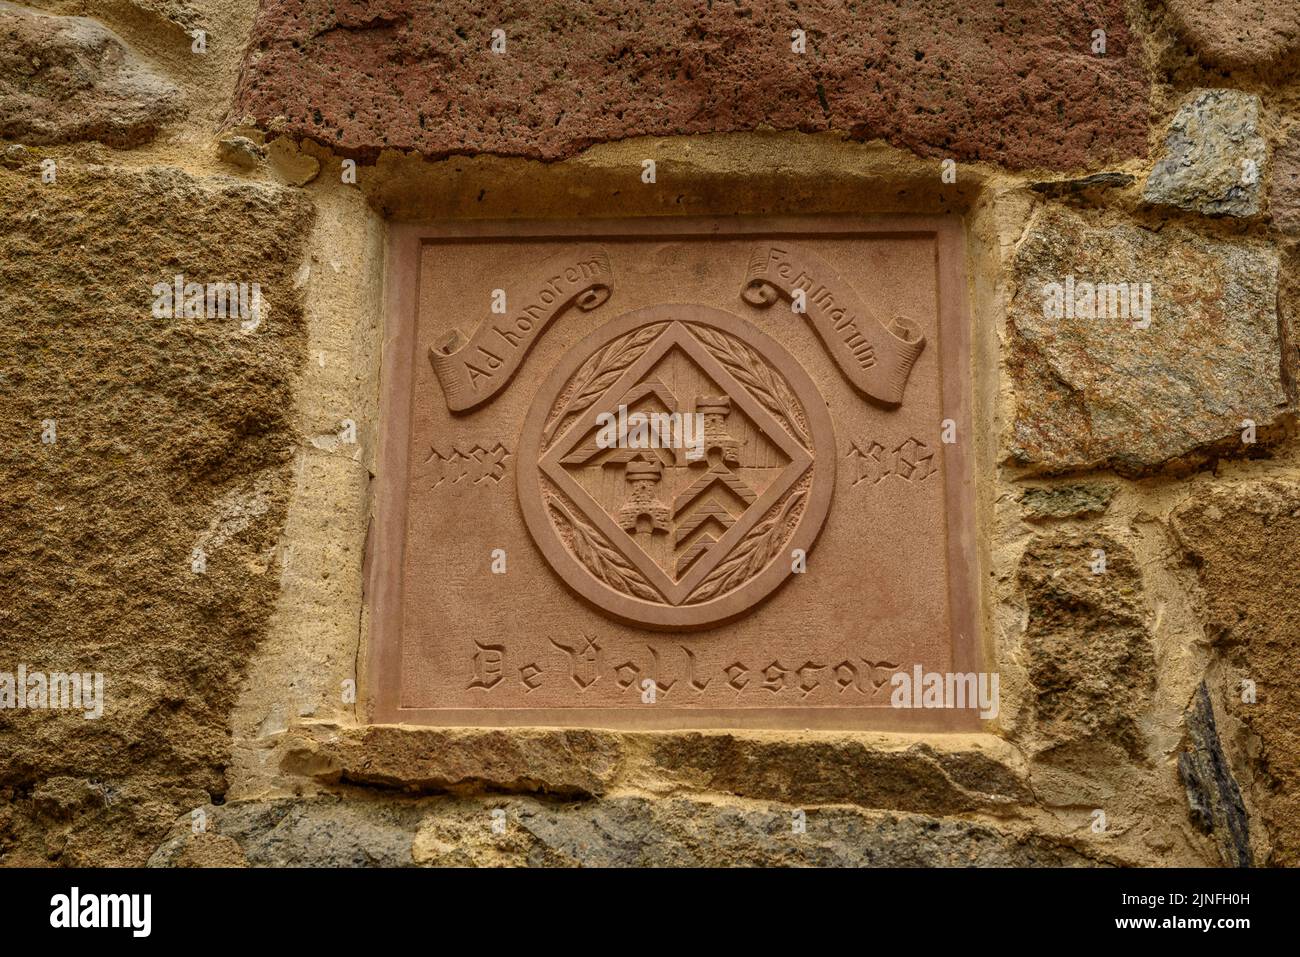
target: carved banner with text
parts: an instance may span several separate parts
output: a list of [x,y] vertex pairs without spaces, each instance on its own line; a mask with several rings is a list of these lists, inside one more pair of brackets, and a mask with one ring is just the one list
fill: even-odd
[[802,309],[841,371],[857,390],[885,404],[901,404],[910,372],[926,343],[915,322],[898,316],[886,325],[872,318],[859,294],[815,252],[787,243],[759,245],[751,255],[742,296],[757,307],[771,306],[780,296],[793,301],[800,294]]
[[558,253],[504,288],[506,313],[482,322],[467,342],[458,329],[430,349],[428,355],[444,392],[449,410],[464,411],[488,401],[506,385],[539,337],[554,318],[574,303],[585,312],[595,308],[608,299],[613,287],[613,275],[607,252],[598,246],[584,246]]

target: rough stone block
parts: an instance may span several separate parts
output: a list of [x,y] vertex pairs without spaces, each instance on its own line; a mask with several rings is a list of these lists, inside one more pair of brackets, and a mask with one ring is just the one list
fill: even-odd
[[[1197,570],[1207,634],[1226,659],[1230,675],[1223,699],[1229,713],[1259,739],[1251,762],[1257,783],[1250,793],[1261,806],[1261,819],[1274,844],[1271,863],[1289,867],[1300,863],[1300,728],[1294,718],[1300,707],[1300,691],[1295,680],[1295,663],[1300,630],[1300,605],[1295,601],[1300,585],[1300,483],[1278,479],[1255,479],[1218,487],[1201,487],[1173,515],[1173,528]],[[1253,682],[1253,695],[1249,695],[1245,681]],[[1243,742],[1236,743],[1238,754],[1245,749]]]
[[1202,682],[1186,715],[1188,745],[1178,756],[1179,773],[1185,787],[1190,817],[1199,829],[1213,837],[1225,865],[1243,867],[1252,863],[1248,821],[1240,790],[1222,748],[1215,722],[1213,708],[1206,684]]
[[[288,463],[294,445],[290,383],[306,357],[301,309],[293,281],[313,211],[297,191],[220,179],[198,179],[176,169],[126,169],[60,163],[56,183],[43,183],[35,161],[0,173],[0,284],[6,291],[0,299],[0,443],[9,451],[0,467],[0,522],[6,530],[0,573],[7,590],[0,616],[8,669],[103,673],[103,717],[94,721],[67,710],[0,709],[0,786],[30,787],[49,777],[68,775],[104,782],[108,796],[73,819],[69,841],[81,863],[120,864],[143,861],[163,832],[150,802],[161,803],[169,819],[197,793],[222,794],[229,747],[228,719],[243,666],[275,600],[278,573],[271,562],[289,486]],[[245,332],[241,318],[155,317],[155,284],[173,285],[176,274],[194,282],[258,282],[266,305],[258,328]],[[95,815],[128,821],[116,828],[96,829]],[[202,572],[194,572],[196,548],[206,555]]]
[[1223,67],[1234,68],[1266,65],[1300,49],[1300,6],[1291,0],[1167,0],[1167,8],[1177,30],[1198,52],[1204,61]]
[[1177,111],[1166,133],[1164,152],[1147,179],[1143,195],[1146,202],[1156,205],[1170,206],[1207,215],[1253,216],[1259,213],[1267,148],[1260,130],[1260,97],[1228,89],[1195,90]]
[[97,139],[113,147],[132,147],[150,141],[179,107],[180,93],[176,86],[138,57],[118,36],[93,19],[47,15],[7,2],[0,2],[0,136],[38,145]]
[[1019,500],[1026,517],[1031,520],[1074,518],[1099,515],[1105,512],[1116,490],[1116,485],[1108,483],[1084,483],[1074,485],[1039,487],[1029,487],[1023,490]]
[[[1027,617],[1023,646],[1033,694],[1034,728],[1032,734],[1048,747],[1093,740],[1117,744],[1131,755],[1141,754],[1143,740],[1138,718],[1149,704],[1155,679],[1153,649],[1145,623],[1141,576],[1130,548],[1106,534],[1060,531],[1040,533],[1029,542],[1017,569],[1017,584],[1026,603]],[[1097,573],[1099,559],[1104,551],[1104,571]]]
[[[315,799],[233,803],[205,809],[210,834],[233,840],[239,848],[221,847],[222,859],[238,862],[237,852],[252,866],[595,866],[599,867],[892,866],[1095,866],[1107,861],[1021,825],[996,826],[967,820],[868,812],[836,807],[800,809],[787,806],[707,802],[684,798],[656,800],[624,795],[595,803],[557,803],[522,797],[490,802],[442,797],[415,801]],[[150,860],[150,866],[177,866],[208,852],[213,837],[194,837],[187,814]]]
[[[1017,399],[1009,446],[1011,461],[1044,472],[1110,468],[1131,474],[1183,459],[1196,464],[1217,453],[1250,451],[1241,440],[1245,419],[1256,423],[1258,443],[1267,441],[1259,432],[1276,423],[1288,410],[1277,310],[1279,259],[1276,249],[1251,243],[1217,240],[1172,225],[1156,233],[1131,222],[1116,222],[1058,207],[1047,207],[1036,213],[1016,254],[1008,366]],[[1128,299],[1149,306],[1149,317],[1124,307]],[[1060,305],[1073,294],[1073,314],[1061,315]]]
[[1269,207],[1273,225],[1277,229],[1291,236],[1300,236],[1300,129],[1292,131],[1277,148],[1272,159],[1269,200]]

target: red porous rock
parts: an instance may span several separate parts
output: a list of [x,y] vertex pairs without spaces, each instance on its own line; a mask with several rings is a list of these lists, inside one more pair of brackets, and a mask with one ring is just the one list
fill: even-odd
[[[957,5],[931,0],[852,4],[815,0],[796,9],[786,3],[676,0],[647,4],[633,0],[469,3],[455,0],[435,4],[398,0],[263,0],[237,87],[235,114],[296,137],[308,137],[353,157],[372,158],[385,149],[415,151],[428,157],[485,153],[558,161],[596,143],[632,137],[752,130],[841,131],[861,140],[882,139],[926,157],[988,161],[1012,168],[1080,169],[1146,153],[1149,85],[1120,0],[1008,0],[1000,4]],[[805,31],[806,52],[794,52],[794,30]],[[504,52],[492,51],[495,30],[504,31]]]

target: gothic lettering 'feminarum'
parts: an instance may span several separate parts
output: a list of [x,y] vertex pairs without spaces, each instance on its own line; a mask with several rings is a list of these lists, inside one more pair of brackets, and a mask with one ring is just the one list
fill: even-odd
[[590,244],[553,255],[525,277],[504,290],[508,313],[483,320],[468,341],[456,330],[428,352],[430,360],[451,411],[466,411],[490,399],[509,381],[534,343],[551,321],[573,303],[586,312],[608,300],[613,284],[613,272],[605,249]]
[[926,343],[915,322],[896,316],[889,325],[872,318],[857,291],[838,275],[823,258],[812,251],[785,243],[759,246],[751,254],[742,296],[752,305],[766,307],[782,297],[793,302],[797,311],[806,315],[844,376],[861,392],[890,406],[901,403],[910,372]]

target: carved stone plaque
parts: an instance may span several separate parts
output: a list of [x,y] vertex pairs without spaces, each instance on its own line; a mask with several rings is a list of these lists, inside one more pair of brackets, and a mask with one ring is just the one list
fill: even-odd
[[957,223],[939,217],[882,219],[808,219],[477,225],[441,230],[394,226],[376,533],[371,543],[372,717],[379,721],[663,727],[972,728],[974,711],[895,707],[892,676],[978,671],[968,343]]

